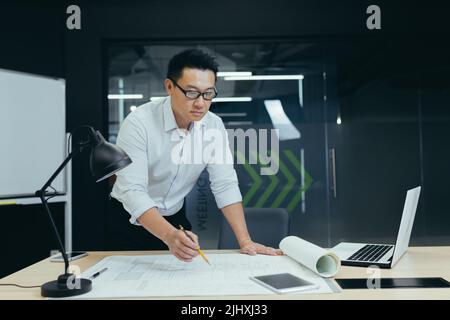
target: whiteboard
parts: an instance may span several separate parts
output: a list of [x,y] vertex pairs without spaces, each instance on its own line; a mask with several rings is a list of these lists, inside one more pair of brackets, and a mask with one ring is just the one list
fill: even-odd
[[[64,80],[0,69],[0,185],[0,198],[8,198],[34,196],[35,191],[39,190],[63,161],[66,155],[65,102],[65,84]],[[66,193],[65,178],[65,171],[62,171],[52,185],[60,193]]]

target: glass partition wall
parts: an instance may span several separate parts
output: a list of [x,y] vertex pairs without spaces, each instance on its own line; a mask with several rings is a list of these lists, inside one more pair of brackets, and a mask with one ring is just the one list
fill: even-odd
[[[443,71],[435,70],[436,82],[424,88],[429,79],[422,76],[431,69],[416,62],[424,60],[420,52],[405,57],[409,43],[398,44],[391,40],[358,39],[349,41],[264,41],[148,43],[132,44],[113,42],[107,44],[108,116],[108,137],[111,142],[115,142],[120,125],[127,115],[143,104],[166,95],[163,84],[170,58],[177,53],[188,48],[199,48],[213,55],[219,63],[218,94],[209,110],[222,118],[226,128],[244,135],[245,149],[237,149],[236,135],[231,140],[244,206],[260,208],[285,208],[291,216],[290,233],[322,246],[331,246],[342,240],[390,242],[395,240],[407,189],[421,184],[423,188],[412,239],[413,244],[431,244],[437,241],[448,241],[450,232],[430,228],[429,217],[443,215],[450,206],[443,204],[426,211],[425,196],[433,197],[432,185],[424,184],[434,158],[433,149],[424,157],[433,135],[443,134],[423,120],[424,104],[432,110],[439,109],[441,126],[449,123],[448,101],[449,84],[442,76]],[[208,177],[205,171],[186,200],[187,214],[193,226],[193,231],[199,234],[204,248],[216,248],[222,216],[208,187]],[[447,109],[435,107],[436,103],[447,104]],[[256,135],[256,145],[251,145],[252,135]],[[443,175],[450,176],[448,169],[443,168]],[[276,170],[267,175],[269,167]],[[440,90],[434,90],[438,82]]]

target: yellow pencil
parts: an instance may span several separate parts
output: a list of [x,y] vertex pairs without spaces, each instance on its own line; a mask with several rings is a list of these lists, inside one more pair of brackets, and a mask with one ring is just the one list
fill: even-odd
[[14,201],[0,201],[0,205],[15,205],[18,204]]
[[[202,251],[198,245],[197,250],[204,260],[210,265],[211,265],[208,260],[204,253]],[[179,225],[180,229],[185,233],[187,237],[193,241],[195,243],[194,239],[191,237],[181,225]]]

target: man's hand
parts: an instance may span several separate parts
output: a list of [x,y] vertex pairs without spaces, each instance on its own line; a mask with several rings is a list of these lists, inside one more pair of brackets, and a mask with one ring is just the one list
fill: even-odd
[[171,253],[180,260],[186,262],[191,262],[193,258],[197,256],[198,254],[197,248],[199,247],[198,242],[198,237],[193,233],[189,231],[185,231],[196,241],[193,241],[186,236],[182,230],[174,229],[164,241],[168,247]]
[[283,255],[283,252],[279,249],[275,249],[271,247],[268,247],[258,243],[253,242],[251,239],[245,239],[239,243],[241,249],[240,252],[245,254],[254,255],[259,254],[272,255],[274,256],[279,255]]

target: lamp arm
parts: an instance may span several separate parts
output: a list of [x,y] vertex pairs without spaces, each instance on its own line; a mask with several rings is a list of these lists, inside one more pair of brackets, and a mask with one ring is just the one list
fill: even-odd
[[52,175],[49,179],[40,190],[36,191],[36,196],[40,196],[40,193],[45,194],[46,189],[50,186],[55,179],[64,168],[71,159],[82,151],[83,147],[83,145],[74,149],[66,158],[63,162]]
[[68,258],[63,245],[56,226],[52,217],[46,198],[46,190],[62,170],[73,157],[79,154],[87,144],[79,144],[66,158],[63,162],[44,185],[41,189],[35,192],[35,195],[39,197],[44,206],[48,216],[49,222],[52,228],[60,250],[62,255],[64,259],[65,267],[65,274],[69,273],[68,272],[69,264]]

